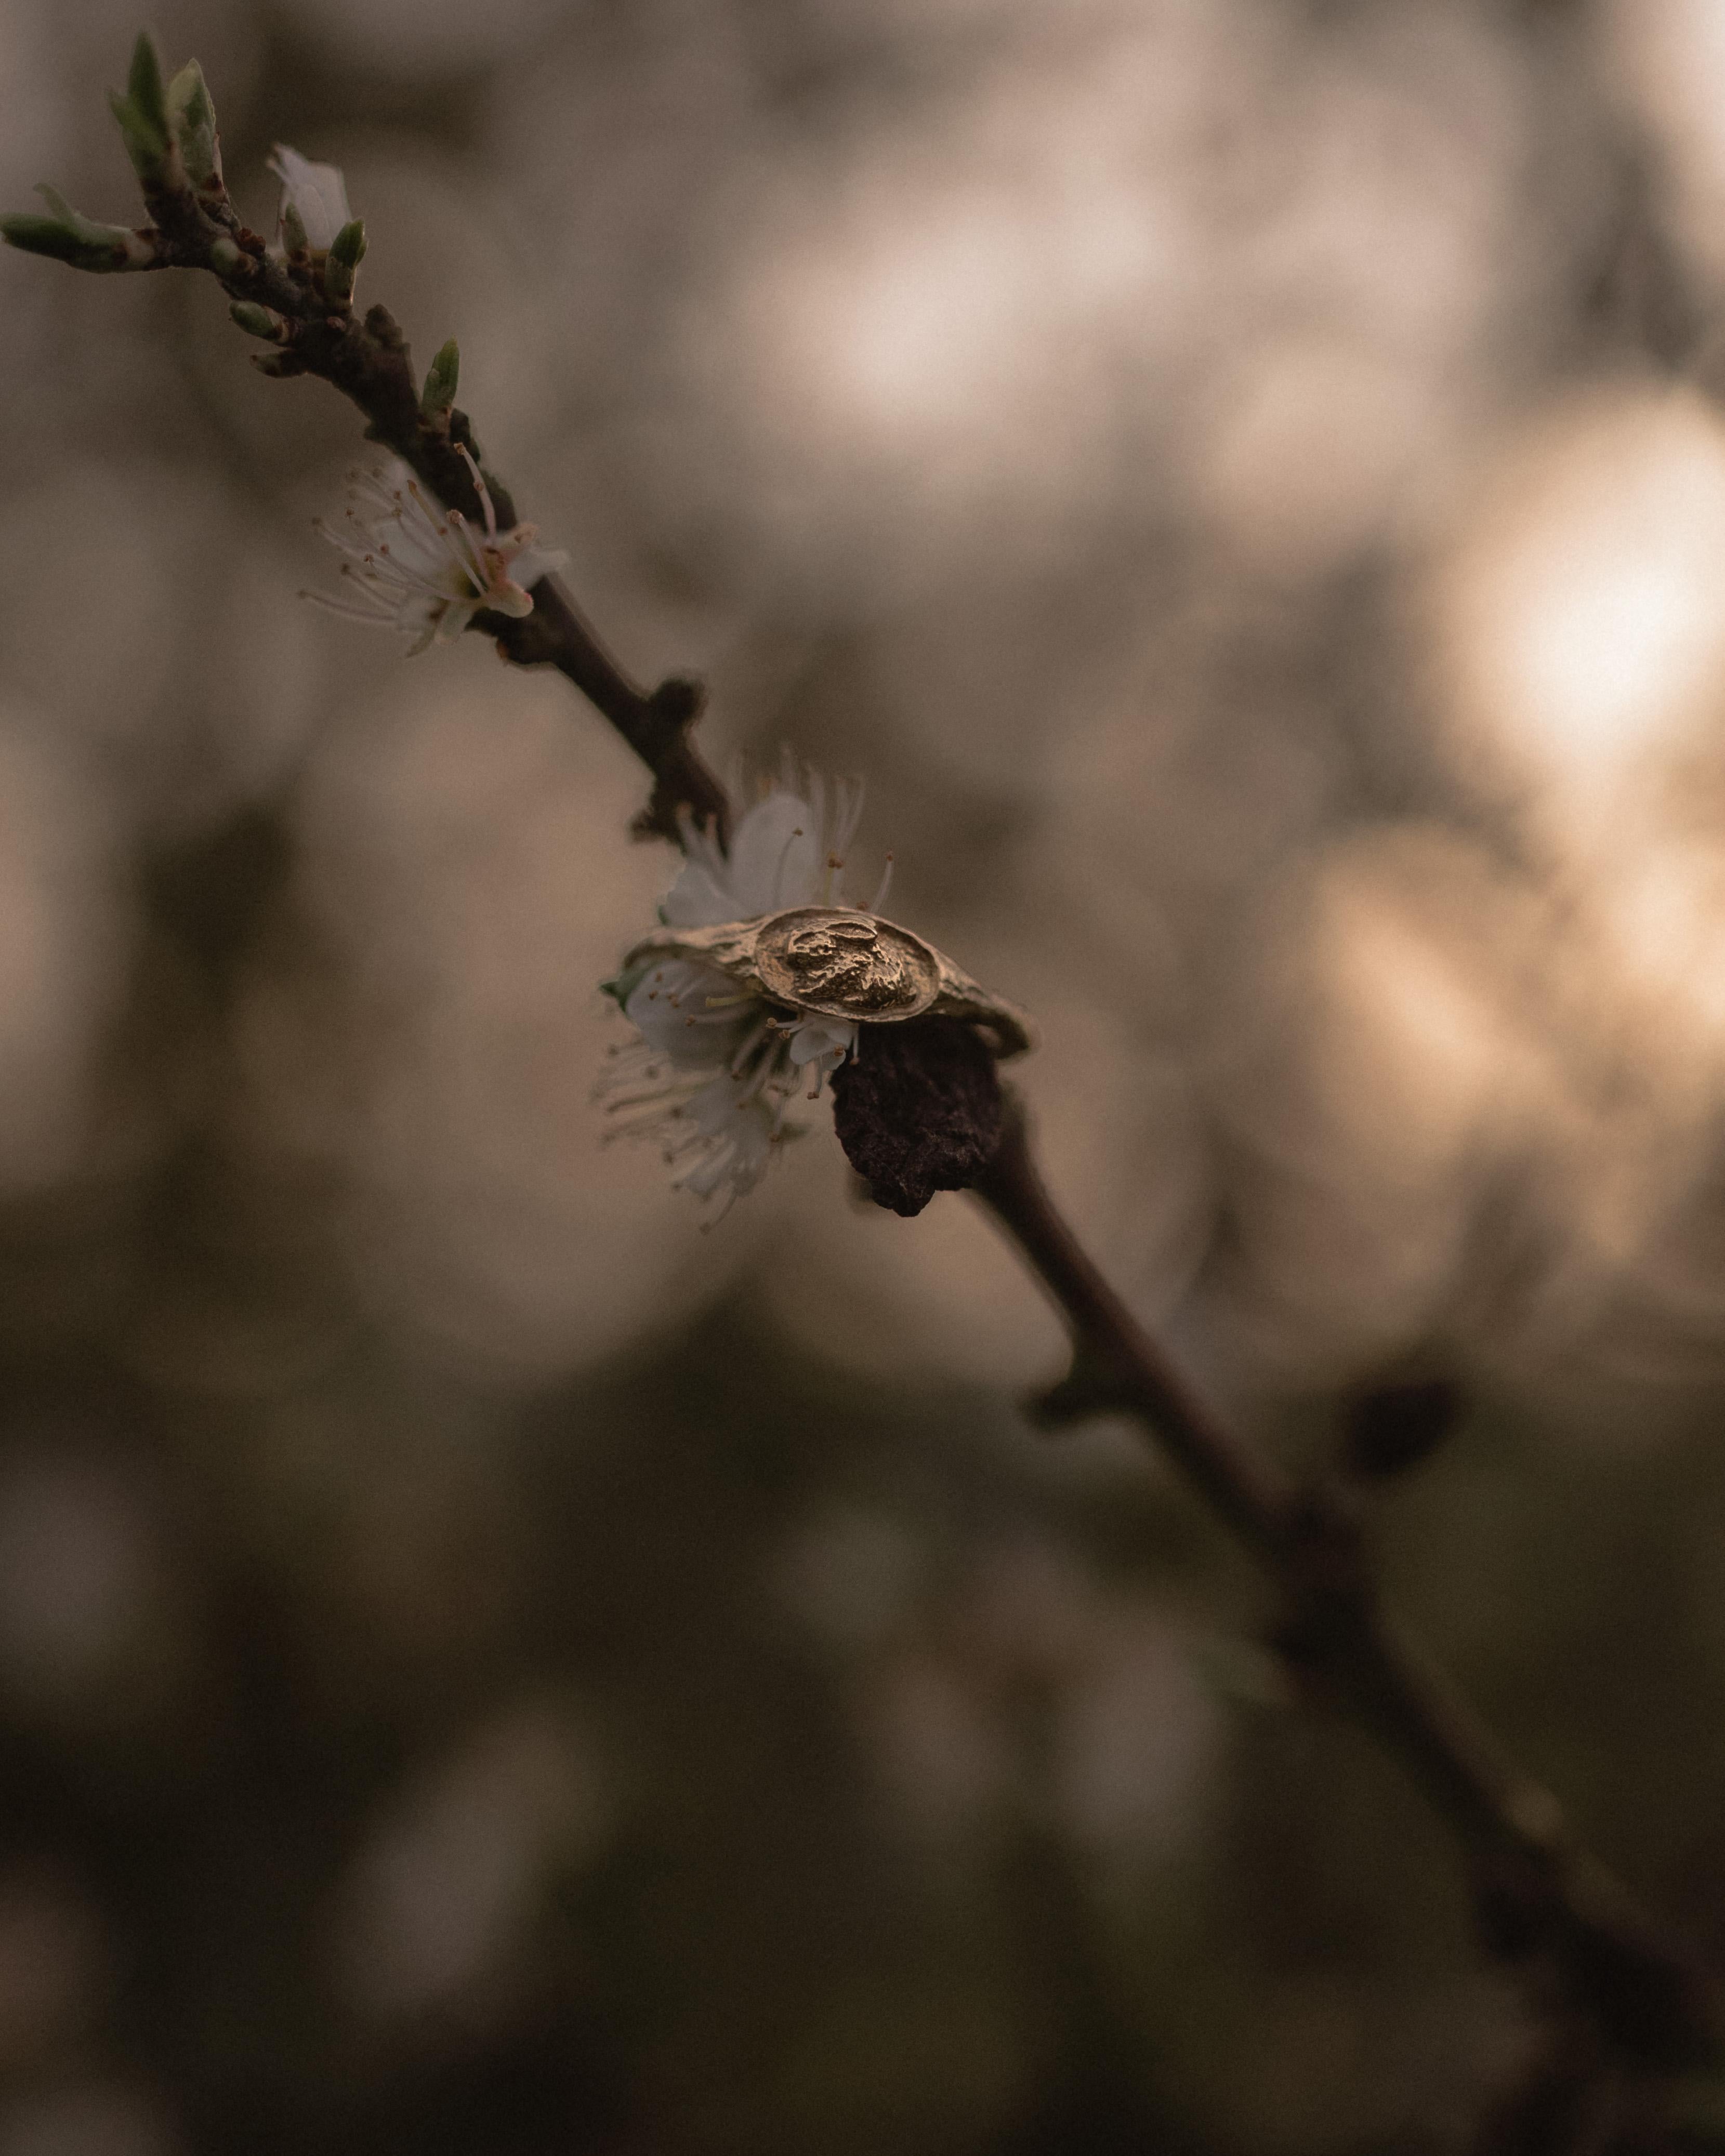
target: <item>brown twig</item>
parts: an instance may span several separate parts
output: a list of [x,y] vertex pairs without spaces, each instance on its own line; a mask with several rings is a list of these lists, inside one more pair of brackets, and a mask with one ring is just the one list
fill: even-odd
[[[357,316],[347,286],[328,275],[327,256],[307,249],[275,254],[238,217],[218,172],[195,187],[172,147],[157,167],[141,177],[151,224],[129,234],[114,228],[105,258],[99,244],[57,249],[43,239],[54,221],[33,217],[6,219],[5,238],[91,269],[137,271],[180,268],[208,271],[242,308],[267,311],[274,350],[258,357],[261,371],[277,378],[310,374],[331,382],[365,415],[367,436],[403,459],[443,506],[476,519],[481,506],[466,452],[479,455],[467,415],[451,403],[421,398],[407,340],[389,310],[378,305]],[[554,665],[598,709],[653,773],[653,789],[634,829],[680,843],[685,819],[728,837],[729,806],[725,789],[696,750],[690,735],[705,699],[699,683],[672,676],[649,693],[630,679],[585,622],[560,579],[548,575],[532,586],[533,612],[520,620],[481,611],[470,625],[493,638],[501,655],[516,665]],[[510,491],[488,471],[485,477],[501,525],[518,521]]]
[[[237,267],[214,272],[230,297],[264,305],[284,318],[283,372],[305,372],[326,379],[357,405],[367,419],[367,435],[400,457],[445,506],[476,517],[480,506],[464,446],[478,454],[466,413],[454,407],[430,415],[422,409],[407,341],[386,307],[374,305],[361,321],[349,311],[329,311],[320,300],[311,266],[271,262],[257,237],[233,221],[229,229],[242,254]],[[680,843],[682,818],[729,833],[726,791],[693,747],[690,733],[705,699],[699,684],[674,676],[648,693],[628,676],[585,622],[562,582],[552,574],[533,586],[534,612],[519,621],[482,612],[472,625],[493,637],[501,654],[514,665],[556,666],[596,707],[654,773],[653,793],[635,828]],[[500,524],[511,526],[517,519],[509,490],[486,474]]]
[[1297,1486],[1271,1460],[1221,1423],[1180,1377],[1097,1270],[1055,1207],[1032,1157],[1023,1108],[1010,1102],[1001,1147],[974,1189],[1019,1249],[1066,1319],[1076,1346],[1072,1375],[1041,1403],[1044,1419],[1059,1422],[1112,1408],[1138,1419],[1271,1573],[1284,1603],[1274,1644],[1308,1686],[1339,1706],[1397,1756],[1458,1832],[1472,1862],[1487,1946],[1503,1958],[1535,1966],[1569,2013],[1584,2015],[1616,2059],[1649,2070],[1711,2056],[1722,2025],[1712,1979],[1696,1958],[1638,1907],[1631,1896],[1579,1841],[1552,1794],[1516,1767],[1471,1708],[1397,1624],[1376,1591],[1358,1507],[1344,1486]]

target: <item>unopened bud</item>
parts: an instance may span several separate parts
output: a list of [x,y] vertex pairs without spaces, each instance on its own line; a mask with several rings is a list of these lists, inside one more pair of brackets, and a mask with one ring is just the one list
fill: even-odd
[[167,111],[159,53],[148,30],[141,32],[135,44],[128,76],[127,94],[141,116],[166,137],[168,131]]
[[171,172],[171,153],[173,148],[158,54],[148,32],[141,33],[134,49],[126,94],[110,93],[110,108],[138,177],[148,187],[162,187],[177,175]]
[[305,253],[309,250],[309,242],[305,227],[296,207],[290,198],[282,203],[280,219],[282,243],[287,253],[291,255]]
[[251,355],[251,362],[259,372],[272,378],[290,378],[307,372],[304,361],[290,349],[264,355]]
[[357,269],[367,249],[362,221],[352,218],[341,225],[331,241],[323,273],[326,296],[335,304],[345,304],[352,299]]
[[0,218],[0,238],[21,250],[37,253],[90,272],[105,273],[148,267],[157,259],[153,235],[91,220],[75,211],[59,192],[45,183],[37,188],[48,204],[49,215],[20,213]]
[[219,276],[228,276],[238,271],[245,259],[244,253],[231,239],[223,236],[211,244],[208,259],[212,268]]
[[454,405],[459,382],[459,355],[457,342],[453,338],[446,341],[435,354],[426,376],[420,403],[422,417],[434,422],[445,415]]
[[247,301],[237,301],[230,304],[230,316],[238,326],[247,333],[269,341],[279,341],[284,325],[284,319],[261,305]]
[[220,153],[213,105],[199,64],[194,59],[174,77],[166,90],[165,101],[168,127],[180,151],[187,178],[199,191],[218,192],[223,186]]

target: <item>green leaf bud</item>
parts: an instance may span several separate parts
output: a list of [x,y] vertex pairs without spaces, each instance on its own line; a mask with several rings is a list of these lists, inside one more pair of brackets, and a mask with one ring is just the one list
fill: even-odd
[[446,341],[436,353],[427,372],[421,399],[421,416],[434,422],[445,415],[454,404],[459,382],[459,354],[457,341],[453,338]]
[[228,276],[239,270],[246,258],[242,249],[231,239],[223,235],[211,244],[208,258],[211,268],[220,276]]
[[304,222],[290,198],[283,201],[280,216],[282,244],[290,256],[309,251],[309,241]]
[[0,238],[22,250],[39,254],[87,271],[104,273],[150,267],[157,257],[152,235],[89,219],[74,209],[57,190],[44,183],[37,189],[47,203],[50,214],[18,213],[0,218]]
[[329,253],[331,259],[341,261],[351,268],[357,268],[367,251],[363,221],[355,218],[344,223],[336,234],[330,245]]
[[96,272],[115,271],[126,268],[123,245],[94,246],[74,234],[59,220],[30,213],[9,213],[0,218],[0,238],[14,248],[68,263],[69,266]]
[[206,192],[219,192],[223,183],[219,143],[213,105],[199,64],[194,59],[172,80],[165,95],[169,128],[180,149],[187,175],[195,187]]
[[353,291],[356,270],[365,252],[366,244],[362,221],[352,218],[341,225],[331,241],[325,264],[324,281],[326,296],[338,305],[350,301]]
[[126,94],[110,93],[110,108],[138,177],[148,187],[168,185],[172,178],[170,152],[173,149],[158,54],[148,32],[141,33],[134,49]]
[[126,91],[135,107],[166,140],[168,131],[168,119],[159,53],[148,30],[141,32],[133,49]]
[[236,301],[230,305],[230,316],[238,326],[249,334],[270,341],[278,341],[285,325],[284,318],[260,305],[248,301]]

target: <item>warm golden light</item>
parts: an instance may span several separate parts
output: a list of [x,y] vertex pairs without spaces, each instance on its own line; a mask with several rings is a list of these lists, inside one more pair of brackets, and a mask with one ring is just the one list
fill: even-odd
[[1671,758],[1718,711],[1725,645],[1725,428],[1697,396],[1649,390],[1588,401],[1560,412],[1509,450],[1478,501],[1441,603],[1456,696],[1455,734],[1466,762],[1527,795],[1528,814],[1543,833],[1567,844],[1620,827],[1632,798],[1669,773]]

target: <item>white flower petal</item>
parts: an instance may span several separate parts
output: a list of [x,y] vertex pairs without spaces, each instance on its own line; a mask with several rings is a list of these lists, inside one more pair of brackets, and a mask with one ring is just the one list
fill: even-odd
[[738,991],[728,977],[716,969],[680,960],[669,960],[644,976],[629,998],[624,1012],[648,1044],[682,1068],[692,1070],[711,1065],[727,1068],[737,1053],[749,1014],[747,1006],[737,1003]]
[[731,893],[721,876],[702,862],[691,860],[687,863],[663,903],[662,911],[667,925],[681,927],[721,925],[740,917],[730,911],[732,902]]
[[598,1091],[608,1111],[631,1118],[619,1127],[624,1134],[653,1139],[664,1146],[667,1163],[678,1168],[677,1184],[705,1199],[726,1188],[728,1202],[754,1186],[770,1163],[780,1141],[783,1100],[792,1086],[782,1040],[757,1024],[735,1069],[724,1067],[701,1082],[700,1074],[680,1068],[656,1046],[642,1041],[617,1056]]
[[346,558],[341,572],[372,606],[378,625],[395,627],[412,639],[412,651],[455,639],[483,608],[519,619],[532,612],[531,594],[511,571],[535,582],[562,557],[534,547],[532,526],[521,525],[498,533],[491,500],[476,465],[469,457],[484,515],[483,531],[434,501],[403,465],[350,475],[350,499],[339,524],[315,526]]
[[287,145],[275,144],[267,167],[282,181],[284,207],[290,203],[304,227],[311,248],[327,250],[341,228],[352,220],[342,172],[334,165],[313,162]]
[[685,830],[685,865],[664,905],[665,919],[675,927],[705,926],[749,919],[803,904],[844,904],[840,868],[860,813],[860,789],[836,788],[829,808],[826,788],[817,778],[803,780],[801,791],[783,782],[738,819],[728,855],[721,854],[709,834],[690,826]]
[[791,906],[819,901],[824,871],[820,820],[811,804],[795,793],[775,792],[748,810],[737,823],[730,849],[728,885],[737,910],[730,919],[751,919]]
[[790,1037],[788,1045],[789,1060],[798,1067],[819,1060],[832,1068],[855,1052],[858,1030],[855,1023],[811,1019],[797,1026]]
[[695,1097],[689,1111],[697,1127],[706,1135],[736,1139],[759,1125],[762,1113],[759,1102],[741,1099],[737,1086],[723,1078],[713,1081]]

